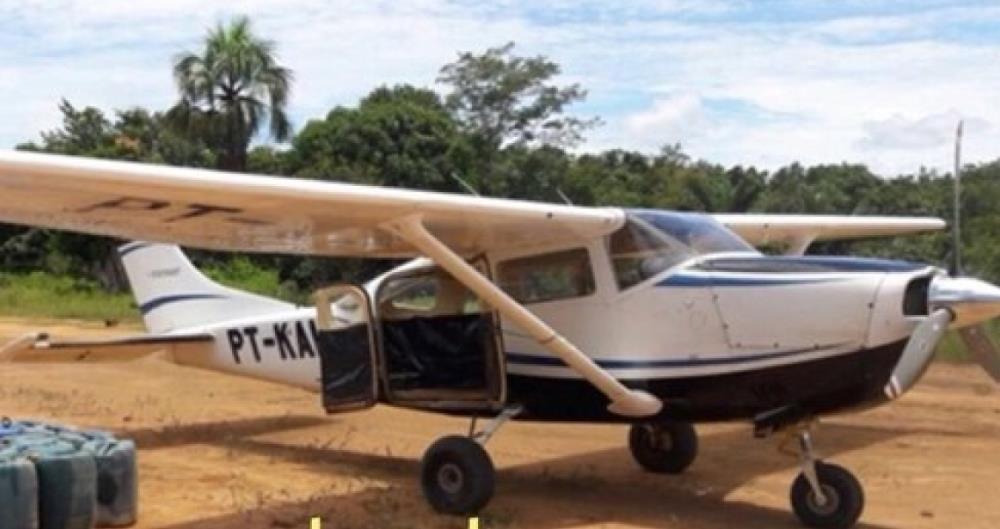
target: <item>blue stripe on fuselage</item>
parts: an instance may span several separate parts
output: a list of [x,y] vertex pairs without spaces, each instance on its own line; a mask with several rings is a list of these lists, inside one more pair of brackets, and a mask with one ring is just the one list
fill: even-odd
[[799,273],[875,272],[913,272],[927,267],[928,265],[903,261],[860,257],[840,256],[758,256],[756,257],[724,257],[712,258],[698,265],[698,269],[711,272],[776,274]]
[[818,278],[743,277],[712,275],[693,275],[680,272],[662,280],[655,286],[670,287],[740,287],[773,286],[809,284],[846,280],[850,277]]
[[[659,360],[631,360],[609,359],[593,359],[599,366],[606,369],[640,369],[674,367],[688,367],[738,364],[762,360],[767,360],[813,352],[829,351],[845,344],[832,344],[828,345],[795,349],[755,355],[702,358],[694,358]],[[508,363],[524,365],[560,367],[568,367],[560,358],[520,353],[508,352],[505,355]]]
[[139,306],[140,312],[144,315],[162,306],[178,302],[192,300],[217,299],[224,299],[224,296],[213,294],[179,294],[160,297],[146,302]]
[[124,257],[128,254],[135,251],[151,246],[151,243],[143,242],[140,241],[127,244],[119,247],[118,251],[119,257]]
[[825,266],[838,271],[865,272],[911,272],[927,267],[928,265],[906,261],[885,259],[845,256],[775,256],[766,258],[778,263],[783,262],[796,262],[811,265]]

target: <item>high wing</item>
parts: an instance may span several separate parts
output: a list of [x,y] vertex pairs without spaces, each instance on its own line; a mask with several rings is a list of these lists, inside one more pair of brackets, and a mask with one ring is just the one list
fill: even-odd
[[590,239],[610,232],[624,223],[622,210],[569,206],[287,178],[225,173],[216,171],[19,152],[0,152],[0,221],[220,250],[367,257],[408,257],[420,254],[401,237],[379,228],[385,222],[416,213],[430,232],[460,255],[473,255],[483,250],[579,238]]
[[76,362],[121,362],[139,359],[157,353],[165,352],[172,355],[206,353],[212,350],[214,339],[212,335],[206,334],[142,335],[102,340],[52,340],[46,333],[32,333],[13,340],[0,347],[0,363],[53,363]]
[[[578,207],[275,177],[270,177],[20,152],[1,152],[0,157],[0,221],[221,250],[368,257],[429,257],[511,322],[568,365],[608,397],[610,411],[624,416],[643,417],[658,414],[664,403],[643,389],[629,388],[469,264],[467,258],[483,251],[574,240],[587,241],[612,232],[626,221],[622,209]],[[803,247],[823,234],[843,233],[843,217],[825,221],[807,217],[782,221],[717,217],[751,242],[761,243],[773,235]],[[862,219],[854,227],[853,236],[877,235],[870,220]],[[890,233],[901,233],[898,225]],[[20,356],[16,351],[5,356]]]
[[757,214],[717,214],[712,216],[753,245],[758,246],[774,243],[788,245],[788,254],[802,254],[813,241],[865,238],[909,234],[943,229],[946,225],[943,220],[931,217],[889,217],[867,216],[802,215]]

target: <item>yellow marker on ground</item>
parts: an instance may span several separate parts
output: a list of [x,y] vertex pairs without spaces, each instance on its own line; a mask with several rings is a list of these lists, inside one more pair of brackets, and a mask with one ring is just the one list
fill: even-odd
[[479,529],[479,518],[477,517],[472,517],[474,518],[469,518],[468,523],[468,529]]
[[321,518],[317,517],[312,517],[310,523],[310,529],[321,529],[322,524],[321,522]]

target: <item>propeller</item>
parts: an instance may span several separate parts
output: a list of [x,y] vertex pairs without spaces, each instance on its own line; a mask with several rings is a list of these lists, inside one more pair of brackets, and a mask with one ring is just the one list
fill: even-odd
[[916,383],[926,370],[936,347],[952,319],[952,315],[948,308],[939,308],[933,312],[915,328],[889,380],[884,389],[885,394],[891,399],[897,398],[907,391]]
[[958,329],[958,333],[975,359],[994,380],[1000,382],[1000,351],[989,337],[985,323],[1000,316],[1000,287],[973,278],[961,277],[949,277],[942,275],[932,279],[928,294],[929,315],[915,327],[883,392],[891,399],[898,398],[916,383],[928,367],[937,345],[949,327]]
[[961,215],[960,185],[962,122],[960,121],[956,130],[954,196],[954,218],[952,226],[952,241],[950,275],[933,277],[926,299],[930,314],[914,330],[884,390],[885,394],[891,399],[897,398],[911,388],[920,378],[928,367],[937,345],[949,327],[954,329],[973,357],[995,381],[1000,382],[1000,348],[991,340],[987,326],[990,321],[1000,315],[1000,288],[980,280],[962,276],[960,223]]
[[929,306],[934,307],[946,307],[953,315],[952,327],[957,329],[958,336],[976,362],[996,381],[1000,383],[1000,350],[990,337],[989,322],[1000,315],[1000,288],[975,279],[962,277],[957,278],[941,277],[933,279],[929,295]]
[[973,358],[987,373],[995,382],[1000,382],[1000,355],[997,347],[989,337],[984,324],[961,328],[958,332],[961,339],[971,354]]
[[[964,326],[956,313],[955,325],[959,327],[957,334],[974,359],[995,381],[1000,382],[1000,348],[991,340],[988,328],[989,320],[997,315],[979,314],[975,320],[977,324]],[[966,279],[956,277],[962,275],[961,240],[961,152],[963,133],[963,122],[959,121],[956,131],[954,166],[953,210],[954,216],[952,227],[952,252],[951,275],[959,280]],[[988,295],[971,304],[965,312],[976,312],[976,304],[982,311],[995,301],[988,298],[993,297]],[[957,302],[953,286],[949,285],[942,290],[952,290],[951,302]],[[968,294],[976,290],[976,285],[966,285]],[[975,315],[967,314],[967,318],[972,319]],[[933,291],[930,297],[934,297]],[[935,300],[931,299],[931,305]]]

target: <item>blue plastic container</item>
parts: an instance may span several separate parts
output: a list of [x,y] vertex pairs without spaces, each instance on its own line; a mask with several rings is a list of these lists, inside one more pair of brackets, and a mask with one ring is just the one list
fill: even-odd
[[97,471],[95,460],[92,454],[52,435],[36,432],[30,432],[10,438],[17,453],[31,461],[34,465],[38,483],[38,529],[90,529],[95,526]]
[[18,451],[7,438],[0,438],[0,529],[39,529],[38,506],[38,484],[34,466],[30,461],[19,455]]
[[97,503],[96,522],[99,527],[122,527],[134,524],[138,516],[138,480],[135,442],[128,440],[119,440],[112,438],[94,437],[83,446],[92,453],[95,459],[98,474],[97,487]]

